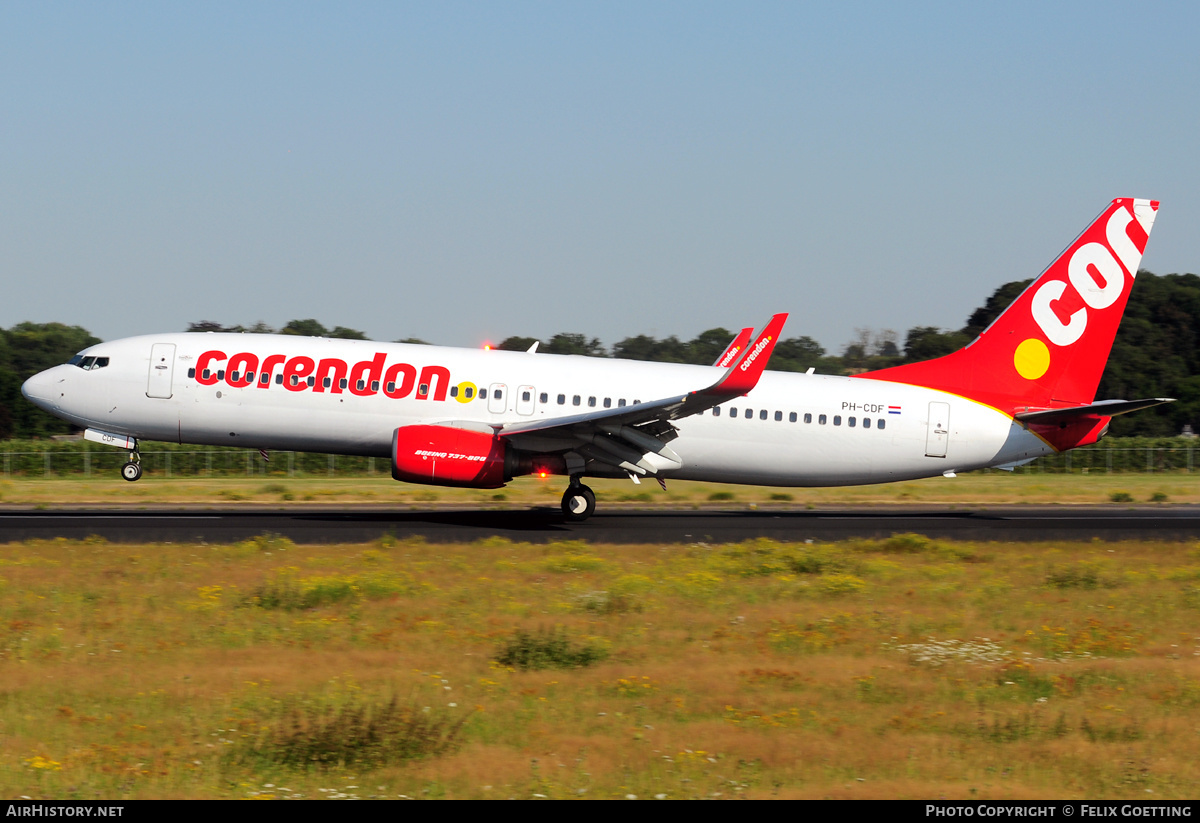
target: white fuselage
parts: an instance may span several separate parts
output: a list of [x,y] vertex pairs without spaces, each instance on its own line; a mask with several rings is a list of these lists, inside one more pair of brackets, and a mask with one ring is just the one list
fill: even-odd
[[[412,424],[492,425],[581,414],[603,408],[680,396],[710,386],[723,372],[718,368],[583,357],[271,335],[192,333],[135,337],[96,345],[81,354],[108,360],[102,367],[57,366],[30,379],[23,389],[31,401],[81,427],[142,440],[389,457],[394,430]],[[751,393],[711,410],[675,421],[679,436],[670,443],[683,465],[662,471],[663,476],[719,482],[791,486],[849,485],[894,481],[1025,461],[1055,450],[1003,412],[966,398],[916,386],[839,376],[766,372]],[[553,451],[560,445],[533,434],[514,437],[518,447]],[[233,363],[236,354],[253,356]]]

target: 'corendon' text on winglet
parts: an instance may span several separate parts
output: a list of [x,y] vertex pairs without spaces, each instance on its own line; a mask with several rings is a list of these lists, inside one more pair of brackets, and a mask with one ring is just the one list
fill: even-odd
[[768,336],[760,340],[738,367],[740,371],[745,372],[750,367],[758,356],[773,340]]
[[722,368],[727,368],[734,362],[750,340],[754,331],[753,327],[748,327],[742,329],[734,340],[712,365]]

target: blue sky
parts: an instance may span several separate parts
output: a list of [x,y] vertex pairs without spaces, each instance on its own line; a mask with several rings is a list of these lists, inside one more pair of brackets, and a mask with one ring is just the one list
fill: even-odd
[[611,343],[637,333],[691,337],[707,328],[760,324],[774,311],[792,312],[785,336],[810,335],[834,352],[866,328],[957,327],[1002,282],[1035,275],[1115,196],[1151,197],[1164,202],[1143,265],[1156,273],[1200,271],[1200,7],[1183,3],[943,4],[845,3],[21,3],[0,4],[0,325],[54,320],[83,326],[104,339],[182,329],[195,320],[276,325],[307,316],[386,340],[413,336],[448,345],[577,331]]

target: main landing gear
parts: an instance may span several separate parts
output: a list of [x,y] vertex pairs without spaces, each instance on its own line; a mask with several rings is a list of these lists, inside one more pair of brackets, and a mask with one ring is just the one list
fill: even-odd
[[574,476],[563,496],[561,505],[564,516],[568,521],[579,522],[587,519],[594,513],[596,505],[595,493],[587,486],[582,484],[577,476]]
[[125,463],[121,469],[121,476],[127,481],[133,482],[140,479],[143,472],[140,463],[140,454],[136,451],[131,451],[129,462]]

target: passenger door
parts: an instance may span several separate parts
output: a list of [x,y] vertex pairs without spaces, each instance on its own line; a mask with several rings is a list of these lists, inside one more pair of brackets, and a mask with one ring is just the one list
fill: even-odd
[[950,404],[943,402],[929,402],[929,413],[926,456],[933,457],[945,458],[947,454],[949,430],[949,420]]
[[168,399],[172,397],[173,369],[175,354],[175,344],[157,343],[152,345],[146,395],[151,398]]

